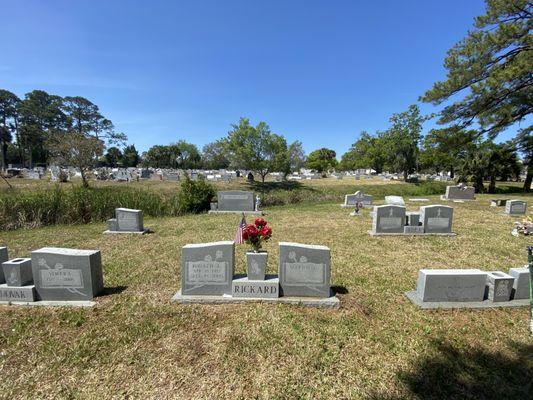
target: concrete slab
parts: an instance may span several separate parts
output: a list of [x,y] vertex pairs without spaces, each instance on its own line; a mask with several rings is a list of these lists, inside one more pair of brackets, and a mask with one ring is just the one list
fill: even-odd
[[529,299],[517,300],[513,300],[506,302],[493,302],[489,300],[485,300],[480,302],[423,302],[418,296],[416,291],[405,292],[405,296],[414,304],[418,306],[422,309],[482,309],[493,308],[516,307],[524,307],[530,305]]
[[37,307],[39,306],[62,307],[92,307],[96,305],[96,302],[90,301],[42,301],[28,302],[6,301],[0,301],[0,305],[8,305]]
[[263,211],[228,211],[214,210],[210,210],[209,209],[208,214],[237,214],[242,215],[243,213],[246,215],[260,216],[264,215]]
[[149,229],[145,229],[142,231],[115,231],[107,230],[102,233],[105,234],[131,234],[142,235],[146,234],[151,233],[151,230]]
[[458,235],[455,233],[373,233],[372,231],[368,231],[369,235],[372,236],[448,236],[452,237]]
[[309,307],[334,309],[338,309],[340,306],[340,301],[337,297],[333,296],[326,298],[294,297],[264,298],[238,298],[227,295],[221,296],[203,296],[197,295],[193,296],[189,295],[185,296],[181,295],[181,290],[180,290],[171,298],[171,303],[190,304],[239,304],[252,302],[277,303],[288,304]]

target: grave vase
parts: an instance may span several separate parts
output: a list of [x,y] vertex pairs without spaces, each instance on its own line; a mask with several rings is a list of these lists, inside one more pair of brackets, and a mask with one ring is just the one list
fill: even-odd
[[250,251],[246,253],[247,265],[247,274],[249,280],[265,280],[267,264],[268,257],[268,253],[265,251],[260,251],[256,252],[254,251]]

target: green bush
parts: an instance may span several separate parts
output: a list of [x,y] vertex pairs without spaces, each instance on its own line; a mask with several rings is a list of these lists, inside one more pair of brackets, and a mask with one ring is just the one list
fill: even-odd
[[178,204],[180,213],[198,213],[209,210],[211,201],[215,195],[215,190],[212,185],[207,182],[201,175],[197,181],[192,181],[187,176],[185,180],[181,185],[181,189],[178,195]]

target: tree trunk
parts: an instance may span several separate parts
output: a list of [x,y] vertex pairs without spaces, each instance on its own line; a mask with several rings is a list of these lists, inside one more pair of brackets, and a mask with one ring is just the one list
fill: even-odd
[[523,189],[524,192],[529,193],[531,190],[531,186],[533,179],[533,157],[528,164],[526,176],[524,184]]
[[484,193],[485,189],[483,183],[483,173],[479,173],[474,176],[474,185],[476,193]]
[[455,170],[453,165],[451,166],[450,167],[450,178],[453,179],[455,178]]
[[489,194],[494,194],[496,190],[496,177],[495,173],[492,173],[490,176],[490,181],[488,191]]
[[407,182],[408,180],[408,171],[404,171],[403,173],[404,177],[404,182]]
[[84,188],[88,188],[89,186],[85,172],[83,168],[80,168],[82,180],[82,183]]

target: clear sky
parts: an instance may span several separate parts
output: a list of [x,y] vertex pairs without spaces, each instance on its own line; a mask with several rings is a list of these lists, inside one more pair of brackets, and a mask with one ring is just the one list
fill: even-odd
[[[59,95],[82,95],[97,104],[103,112],[142,152],[155,144],[166,144],[182,139],[201,146],[223,136],[240,117],[249,117],[254,124],[262,120],[269,124],[273,132],[282,134],[290,141],[301,140],[307,153],[322,146],[337,150],[339,158],[357,138],[362,129],[372,132],[387,129],[390,114],[404,111],[437,80],[445,78],[443,60],[448,49],[465,36],[475,17],[485,12],[483,0],[278,0],[144,1],[0,0],[0,87],[21,96],[35,88]],[[433,112],[431,105],[421,104],[424,113]],[[510,131],[500,138],[510,137]]]

